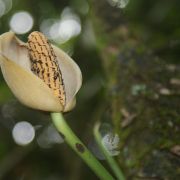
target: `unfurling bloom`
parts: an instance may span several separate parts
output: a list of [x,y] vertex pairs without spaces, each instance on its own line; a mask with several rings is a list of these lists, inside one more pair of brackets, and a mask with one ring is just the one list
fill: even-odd
[[13,32],[9,32],[5,33],[0,36],[0,64],[3,76],[9,87],[20,102],[32,108],[46,111],[57,112],[66,112],[71,110],[75,105],[76,101],[75,96],[81,86],[82,81],[82,77],[81,72],[78,66],[67,54],[57,47],[49,43],[45,36],[41,33],[36,31],[30,34],[28,38],[28,42],[26,44],[18,39]]

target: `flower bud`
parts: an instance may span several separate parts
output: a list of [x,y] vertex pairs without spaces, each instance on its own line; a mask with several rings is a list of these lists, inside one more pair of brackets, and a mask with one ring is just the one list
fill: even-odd
[[76,101],[75,97],[77,93],[81,86],[82,81],[82,77],[81,72],[77,64],[63,51],[57,47],[53,45],[51,45],[42,33],[35,31],[30,34],[28,38],[28,43],[24,43],[17,38],[13,32],[9,32],[5,33],[0,36],[0,64],[3,76],[9,87],[18,100],[25,105],[32,108],[46,111],[57,112],[66,112],[71,110],[75,105]]

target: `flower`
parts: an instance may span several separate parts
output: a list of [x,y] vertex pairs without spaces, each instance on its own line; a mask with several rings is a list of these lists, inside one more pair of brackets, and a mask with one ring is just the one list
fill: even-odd
[[76,101],[75,96],[80,88],[82,81],[82,75],[80,70],[77,64],[63,51],[57,47],[49,43],[48,41],[42,33],[35,31],[30,34],[28,38],[28,43],[25,43],[18,39],[13,32],[9,32],[5,33],[0,36],[0,65],[4,78],[12,92],[17,98],[20,102],[29,107],[45,111],[56,112],[66,112],[71,110],[75,105]]

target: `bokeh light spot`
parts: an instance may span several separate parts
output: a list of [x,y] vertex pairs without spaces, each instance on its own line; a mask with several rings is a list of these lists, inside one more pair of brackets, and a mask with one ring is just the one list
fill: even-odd
[[111,6],[115,6],[119,8],[124,8],[128,5],[129,1],[130,0],[107,0]]
[[5,3],[1,0],[0,1],[0,18],[3,14],[4,15],[6,8]]
[[120,141],[118,134],[108,133],[102,138],[102,143],[111,156],[116,156],[120,153],[119,149],[118,145],[119,147],[119,139]]
[[81,24],[79,16],[72,11],[71,8],[67,7],[62,11],[61,16],[61,18],[54,20],[56,19],[49,19],[43,20],[40,26],[40,30],[50,39],[56,42],[57,43],[61,44],[66,42],[72,38],[77,36],[80,34],[81,30]]
[[53,125],[49,125],[48,127],[44,129],[42,133],[41,133],[37,139],[38,145],[42,148],[51,148],[52,145],[56,144],[60,144],[64,142],[64,138],[59,134]]
[[33,25],[33,20],[32,16],[27,12],[23,11],[21,12],[15,13],[12,17],[10,21],[10,26],[11,30],[18,34],[23,34],[28,32],[32,29]]
[[59,35],[62,41],[66,41],[68,40],[72,37],[77,36],[81,31],[81,27],[78,21],[77,21],[73,19],[65,19],[61,21],[59,27]]
[[24,146],[29,144],[30,143],[31,143],[35,136],[35,130],[33,126],[29,123],[25,121],[20,121],[22,122],[18,122],[17,125],[16,123],[12,131],[12,135],[14,140],[16,143],[16,144]]

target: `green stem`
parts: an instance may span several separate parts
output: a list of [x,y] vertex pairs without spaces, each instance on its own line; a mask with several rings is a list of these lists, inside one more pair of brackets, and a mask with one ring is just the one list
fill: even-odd
[[97,123],[94,128],[94,135],[97,143],[100,149],[103,153],[108,163],[115,175],[118,180],[125,180],[125,177],[122,172],[120,168],[114,159],[109,153],[105,147],[103,146],[102,142],[102,138],[99,132],[100,123]]
[[93,155],[85,146],[73,132],[66,122],[61,113],[52,113],[51,115],[53,123],[59,132],[64,135],[66,143],[79,155],[94,172],[100,179],[105,180],[114,180],[114,179],[109,173],[101,164]]

